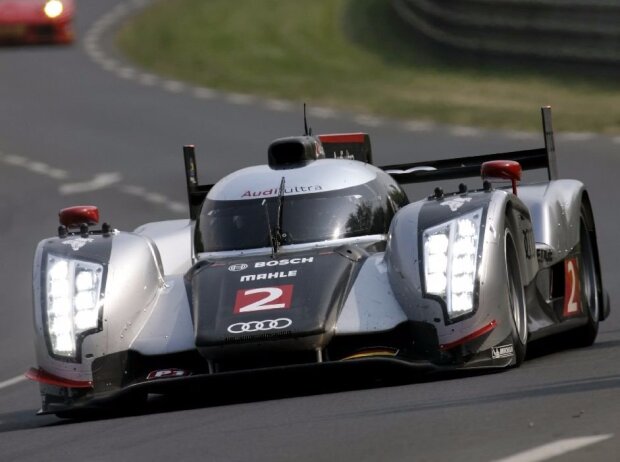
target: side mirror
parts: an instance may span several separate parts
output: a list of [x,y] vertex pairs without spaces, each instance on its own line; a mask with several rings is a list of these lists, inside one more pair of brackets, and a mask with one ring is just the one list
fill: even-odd
[[512,186],[513,194],[517,195],[517,190],[516,186],[517,182],[521,180],[522,168],[519,162],[508,160],[498,160],[485,162],[481,165],[481,176],[483,180],[492,179],[496,179],[511,180]]

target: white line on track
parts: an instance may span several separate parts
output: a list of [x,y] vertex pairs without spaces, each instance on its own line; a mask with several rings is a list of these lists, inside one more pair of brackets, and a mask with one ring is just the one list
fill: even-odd
[[[135,185],[119,184],[122,179],[120,173],[116,172],[95,174],[91,180],[78,182],[64,183],[59,186],[59,192],[64,195],[86,193],[107,188],[116,184],[116,189],[122,193],[134,196],[151,203],[164,206],[169,210],[175,213],[185,213],[187,210],[187,204],[175,201],[157,192],[148,191],[143,187]],[[66,171],[62,169],[52,167],[45,163],[29,159],[23,156],[12,154],[5,154],[0,151],[0,162],[16,167],[26,169],[33,173],[51,178],[58,181],[65,181],[70,178],[70,174]]]
[[596,136],[594,133],[584,132],[568,132],[564,133],[560,133],[556,136],[559,138],[566,141],[587,141],[592,139]]
[[147,191],[146,189],[140,186],[132,185],[119,185],[118,190],[126,194],[138,197],[148,202],[159,205],[162,205],[171,211],[177,213],[186,213],[188,209],[187,204],[174,201],[159,193]]
[[495,462],[540,462],[548,460],[582,448],[594,444],[604,441],[612,437],[612,434],[604,435],[572,438],[559,440],[528,450],[519,453],[509,457],[496,460]]
[[136,196],[142,196],[146,193],[144,188],[140,186],[130,185],[123,185],[118,188],[118,189],[124,193]]
[[478,137],[482,135],[481,130],[476,128],[464,126],[456,126],[449,129],[450,133],[455,136],[464,137]]
[[421,132],[430,131],[436,128],[436,125],[432,122],[427,121],[423,121],[411,120],[412,121],[407,121],[402,124],[404,129],[408,131],[417,132]]
[[160,79],[156,76],[151,74],[143,73],[138,78],[138,82],[142,84],[142,85],[149,86],[155,85]]
[[46,174],[50,177],[57,180],[66,180],[69,176],[69,174],[64,170],[56,168],[49,168]]
[[101,173],[94,176],[92,180],[76,183],[64,184],[59,187],[59,192],[64,195],[79,193],[89,192],[106,188],[111,185],[119,182],[122,178],[119,172],[112,172],[108,173]]
[[265,107],[274,111],[283,112],[292,110],[294,107],[293,103],[286,101],[271,99],[264,102]]
[[313,108],[308,108],[308,113],[313,116],[315,117],[327,119],[325,118],[332,118],[337,116],[338,114],[336,111],[330,108],[320,107],[311,107]]
[[241,105],[246,105],[251,104],[256,101],[256,96],[245,94],[231,93],[226,95],[226,100],[232,104]]
[[183,92],[185,88],[185,84],[181,82],[173,80],[167,80],[162,83],[162,87],[167,91],[174,93],[179,93]]
[[167,197],[163,195],[158,193],[151,192],[144,195],[144,199],[149,202],[157,204],[164,204],[168,201]]
[[25,376],[24,375],[20,375],[13,378],[0,382],[0,389],[8,388],[9,387],[17,384],[27,380]]
[[137,74],[136,70],[130,67],[125,67],[118,70],[117,73],[119,76],[125,79],[133,79],[136,75]]
[[[172,93],[182,93],[189,88],[191,97],[204,100],[220,97],[232,104],[239,105],[256,104],[270,110],[280,112],[289,112],[297,109],[299,104],[293,102],[274,99],[266,99],[248,95],[221,92],[205,87],[187,87],[185,83],[172,80],[167,80],[146,74],[137,69],[118,62],[105,54],[100,44],[103,35],[132,13],[150,5],[154,0],[128,0],[118,5],[95,21],[84,37],[83,46],[87,55],[104,70],[115,73],[118,77],[134,81],[145,86],[153,86]],[[386,118],[364,115],[354,117],[355,122],[363,126],[374,127],[390,123],[410,132],[428,132],[436,129],[437,125],[424,121],[413,121],[399,122]],[[463,137],[483,137],[486,132],[472,127],[456,126],[452,127],[446,127],[452,136]],[[588,141],[597,136],[593,133],[583,132],[576,132],[556,135],[564,140],[571,141]],[[338,114],[333,108],[308,108],[309,114],[319,118],[335,118]],[[534,134],[516,131],[512,132],[504,132],[505,137],[525,140],[534,139]],[[620,144],[620,137],[616,137],[612,142]]]
[[5,163],[16,166],[25,166],[30,162],[25,157],[13,154],[5,155],[3,159]]
[[187,213],[188,209],[188,205],[184,203],[169,201],[166,205],[170,210],[176,213]]
[[211,89],[202,87],[195,87],[192,92],[194,97],[200,99],[211,99],[217,96],[217,92]]
[[355,122],[361,125],[362,125],[370,127],[376,127],[384,124],[385,120],[379,117],[372,116],[368,115],[360,115],[355,118]]
[[112,59],[105,59],[101,64],[102,68],[106,70],[112,72],[119,68],[119,63]]

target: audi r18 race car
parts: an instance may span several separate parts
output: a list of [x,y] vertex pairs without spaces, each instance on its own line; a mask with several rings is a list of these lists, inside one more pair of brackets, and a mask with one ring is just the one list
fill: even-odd
[[[212,185],[199,185],[193,145],[184,148],[190,219],[148,223],[131,232],[118,231],[105,223],[98,229],[99,211],[93,205],[62,209],[58,235],[39,242],[34,261],[34,317],[38,366],[26,374],[41,384],[42,412],[65,415],[135,393],[142,395],[193,386],[209,390],[209,379],[250,374],[382,365],[424,370],[509,367],[521,364],[530,341],[563,332],[574,346],[594,343],[599,322],[609,315],[609,301],[602,283],[594,219],[586,187],[577,180],[558,179],[549,108],[543,108],[544,148],[379,167],[373,166],[369,135],[359,133],[281,138],[269,145],[267,164],[238,170]],[[455,193],[436,188],[433,195],[411,202],[401,185],[411,183],[480,176],[485,180],[475,191],[461,184]],[[518,184],[523,170],[545,169],[549,180],[536,184]],[[497,178],[511,182],[509,187],[493,187]]]
[[65,44],[70,43],[75,39],[72,25],[75,9],[74,0],[0,0],[0,43],[26,44],[45,43],[60,43]]

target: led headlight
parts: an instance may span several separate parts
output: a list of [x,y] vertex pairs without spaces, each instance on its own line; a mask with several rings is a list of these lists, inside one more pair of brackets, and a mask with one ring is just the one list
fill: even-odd
[[103,266],[95,263],[49,255],[47,259],[46,284],[46,328],[53,354],[64,357],[72,358],[76,356],[77,348],[77,340],[82,334],[98,329],[100,316],[101,302],[100,303],[103,271]]
[[424,257],[424,271],[425,289],[427,294],[436,295],[444,300],[450,318],[455,318],[473,311],[474,307],[474,294],[478,256],[478,247],[482,209],[480,209],[450,221],[426,230],[423,235]]
[[46,2],[43,10],[46,16],[51,19],[58,17],[62,14],[64,8],[63,3],[59,0],[50,0]]

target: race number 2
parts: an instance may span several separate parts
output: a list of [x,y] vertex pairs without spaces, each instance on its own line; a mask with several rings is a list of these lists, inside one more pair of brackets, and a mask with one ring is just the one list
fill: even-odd
[[567,317],[573,316],[582,313],[581,304],[581,295],[578,262],[577,257],[575,257],[565,259],[565,283],[564,306],[563,315]]
[[277,309],[287,309],[291,307],[291,303],[293,290],[293,285],[280,285],[282,286],[267,287],[251,289],[241,289],[237,291],[234,309],[235,314]]

